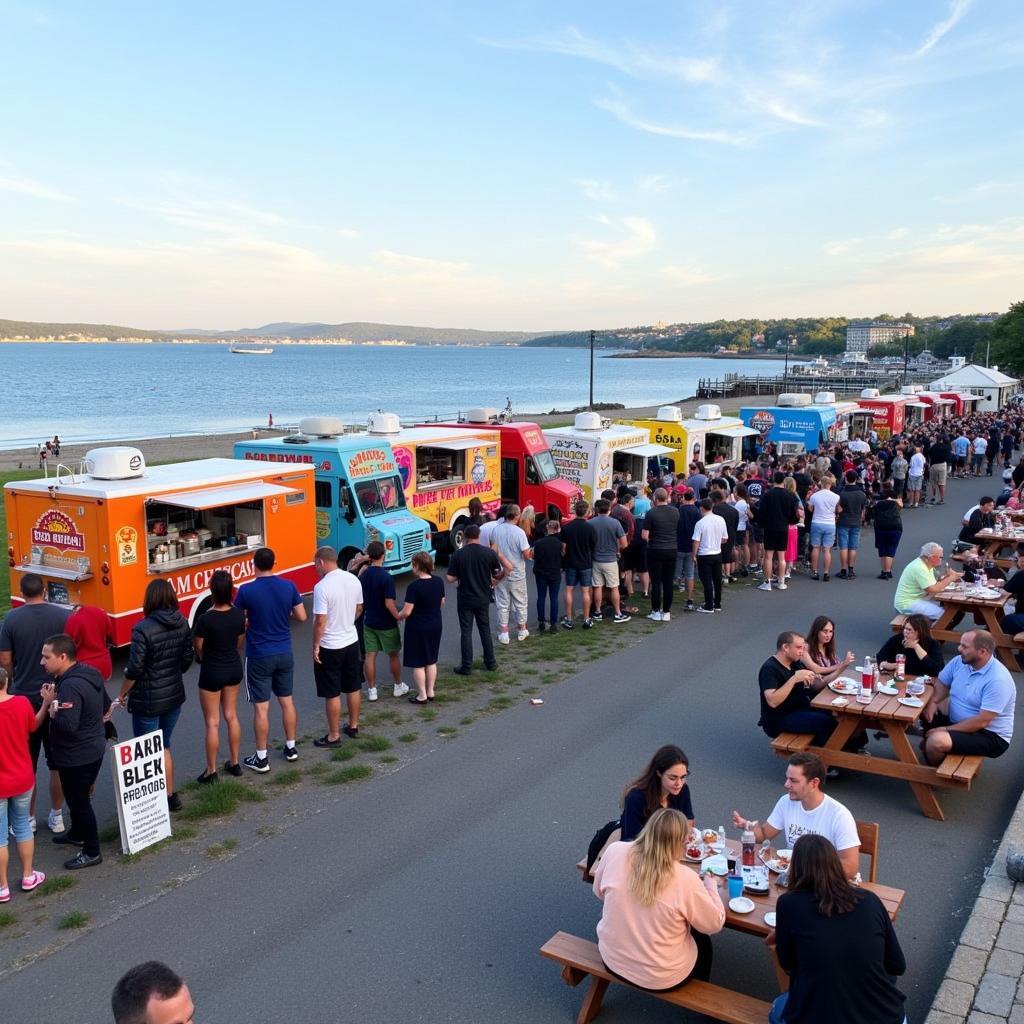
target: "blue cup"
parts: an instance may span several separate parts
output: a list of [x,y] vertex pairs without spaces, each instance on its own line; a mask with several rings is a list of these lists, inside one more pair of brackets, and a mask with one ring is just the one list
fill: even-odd
[[730,900],[743,895],[744,884],[742,876],[736,875],[730,875],[728,878],[728,894]]

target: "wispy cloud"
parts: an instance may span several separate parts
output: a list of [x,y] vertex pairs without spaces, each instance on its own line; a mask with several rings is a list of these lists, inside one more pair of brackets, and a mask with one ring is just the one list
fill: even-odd
[[608,97],[595,100],[595,105],[613,115],[629,127],[651,134],[686,140],[708,142],[733,146],[742,146],[751,142],[751,137],[746,134],[716,129],[702,129],[679,124],[665,124],[638,116],[623,99]]
[[948,32],[952,30],[963,17],[971,5],[972,0],[951,0],[948,17],[933,25],[921,46],[911,55],[915,57],[922,56],[933,48]]
[[32,179],[13,176],[0,176],[0,191],[8,192],[46,201],[65,203],[71,203],[78,202],[75,198],[56,188]]
[[605,202],[614,199],[614,192],[610,182],[593,179],[577,179],[574,183],[579,186],[584,197],[589,200],[597,202]]
[[667,192],[678,184],[683,184],[682,180],[678,182],[664,174],[651,174],[639,178],[636,182],[636,187],[639,192],[649,194],[659,194]]
[[389,250],[379,250],[373,254],[376,264],[389,270],[407,273],[435,275],[457,275],[464,274],[470,270],[470,264],[466,262],[448,261],[405,254]]
[[822,247],[824,252],[828,255],[833,257],[844,255],[848,253],[863,243],[863,238],[857,237],[843,240],[836,240],[824,243]]
[[625,263],[640,258],[653,250],[657,244],[657,234],[652,223],[644,217],[630,216],[614,219],[602,215],[595,219],[607,228],[623,232],[622,236],[614,239],[575,239],[587,259],[609,270],[619,270]]
[[986,181],[973,186],[959,193],[937,194],[932,197],[933,201],[941,204],[952,205],[968,203],[991,194],[1008,190],[1019,190],[1023,187],[1021,182],[1007,181]]
[[659,274],[668,281],[677,286],[684,287],[693,287],[712,282],[719,279],[693,266],[675,265],[666,265],[659,269]]

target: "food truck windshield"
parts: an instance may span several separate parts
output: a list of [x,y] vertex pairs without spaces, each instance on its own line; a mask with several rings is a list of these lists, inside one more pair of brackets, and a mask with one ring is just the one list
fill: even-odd
[[368,480],[363,480],[353,485],[360,508],[365,517],[369,518],[387,512],[406,507],[404,494],[398,474]]
[[545,483],[559,477],[550,448],[545,448],[535,452],[526,458],[526,479],[528,484]]

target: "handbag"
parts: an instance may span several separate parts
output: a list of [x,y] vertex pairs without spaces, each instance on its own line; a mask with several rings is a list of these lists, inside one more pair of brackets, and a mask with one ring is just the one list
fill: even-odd
[[617,818],[608,822],[597,830],[588,846],[586,865],[586,875],[590,876],[593,867],[607,846],[612,842],[617,841],[621,834],[621,819]]

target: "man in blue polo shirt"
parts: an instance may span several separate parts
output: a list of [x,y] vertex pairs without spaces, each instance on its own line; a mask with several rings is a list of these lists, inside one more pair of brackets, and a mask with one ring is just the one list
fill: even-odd
[[[999,757],[1007,750],[1012,739],[1016,690],[1011,674],[995,657],[995,640],[986,630],[973,630],[963,633],[958,647],[959,655],[946,665],[936,681],[934,694],[921,713],[926,729],[923,751],[929,764],[938,766],[948,754],[989,757]],[[939,707],[948,697],[948,711],[944,714]]]
[[[301,596],[293,583],[273,574],[275,555],[270,548],[259,548],[254,555],[255,578],[238,590],[234,604],[246,613],[245,666],[246,693],[254,711],[255,753],[244,759],[244,764],[257,773],[270,772],[267,744],[269,732],[269,703],[272,694],[277,697],[281,710],[286,743],[283,752],[287,762],[299,759],[296,747],[297,715],[292,695],[294,666],[290,626],[291,618],[303,623],[307,617]],[[225,765],[230,774],[241,774],[239,766]]]

